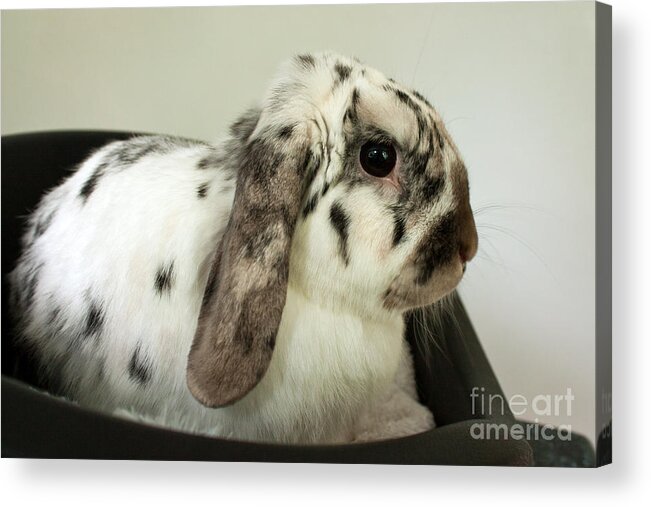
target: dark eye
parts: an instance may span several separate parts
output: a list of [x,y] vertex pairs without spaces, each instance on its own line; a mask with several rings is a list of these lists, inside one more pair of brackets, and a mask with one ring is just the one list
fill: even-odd
[[376,177],[384,177],[390,174],[395,167],[397,158],[395,149],[391,144],[378,142],[367,142],[361,147],[360,154],[360,163],[365,172]]

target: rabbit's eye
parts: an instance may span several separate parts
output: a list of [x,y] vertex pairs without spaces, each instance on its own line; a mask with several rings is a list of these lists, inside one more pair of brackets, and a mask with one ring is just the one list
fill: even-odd
[[365,172],[376,177],[385,177],[389,175],[394,168],[396,164],[397,157],[395,148],[391,144],[387,144],[378,142],[367,142],[361,147],[360,154],[360,163]]

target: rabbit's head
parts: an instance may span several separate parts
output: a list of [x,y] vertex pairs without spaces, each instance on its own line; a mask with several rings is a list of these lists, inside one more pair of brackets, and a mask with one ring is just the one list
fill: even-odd
[[231,129],[233,139],[229,142],[238,172],[233,209],[228,226],[215,258],[188,364],[188,385],[195,398],[209,406],[221,406],[238,400],[258,383],[268,367],[284,305],[288,283],[321,305],[374,318],[389,318],[409,309],[434,303],[456,287],[477,248],[477,235],[469,200],[467,172],[457,149],[434,109],[422,95],[406,88],[356,60],[326,53],[297,56],[287,64],[260,106],[243,116]]

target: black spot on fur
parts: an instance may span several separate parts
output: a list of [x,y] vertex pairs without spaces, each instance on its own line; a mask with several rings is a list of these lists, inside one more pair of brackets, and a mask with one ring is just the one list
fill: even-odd
[[34,230],[34,237],[36,238],[42,236],[49,227],[52,222],[53,218],[55,214],[55,210],[53,210],[48,213],[38,217]]
[[421,106],[415,101],[405,92],[394,87],[386,84],[383,88],[387,91],[394,93],[399,100],[401,102],[413,110],[413,111],[419,120],[419,122],[424,122],[423,113]]
[[425,136],[428,131],[427,125],[427,121],[425,119],[423,115],[418,112],[416,114],[418,129],[418,134],[419,142],[423,141],[422,140]]
[[457,233],[455,219],[453,213],[448,213],[442,217],[440,221],[423,237],[419,245],[416,255],[416,264],[419,268],[419,272],[415,280],[418,285],[425,285],[429,281],[435,269],[451,261],[453,257],[458,251],[456,237]]
[[318,203],[319,199],[319,198],[318,194],[314,194],[308,200],[303,209],[303,217],[305,218],[314,211]]
[[206,183],[203,183],[197,187],[197,197],[201,199],[206,198],[209,187],[210,186],[208,182],[204,182]]
[[331,205],[329,217],[332,225],[339,237],[339,243],[340,253],[346,265],[349,263],[348,243],[348,231],[350,222],[350,218],[341,205],[337,201]]
[[83,334],[86,338],[100,334],[103,326],[104,318],[104,313],[102,308],[100,304],[93,302],[90,306],[87,313],[86,320],[85,329]]
[[158,152],[165,152],[164,145],[164,138],[153,137],[151,138],[137,138],[131,141],[126,142],[113,152],[114,163],[117,165],[132,165],[147,155]]
[[210,148],[210,145],[206,142],[175,136],[155,135],[157,136],[141,136],[135,137],[117,144],[115,148],[109,155],[112,159],[112,164],[116,166],[129,166],[134,164],[148,155],[153,154],[167,154],[177,150],[187,148],[206,147]]
[[312,184],[312,179],[315,175],[311,173],[316,169],[315,159],[312,150],[308,148],[305,152],[303,160],[299,168],[303,171],[303,173],[308,175],[308,179],[305,182],[305,186],[307,187]]
[[300,167],[304,173],[303,188],[306,189],[310,187],[316,176],[319,167],[321,162],[320,156],[315,155],[313,151],[308,148],[305,153],[304,159]]
[[106,161],[99,164],[85,182],[82,186],[80,190],[79,195],[83,202],[85,203],[96,188],[99,181],[107,167],[108,163]]
[[200,159],[197,163],[197,168],[201,170],[203,170],[207,169],[212,166],[211,161],[212,161],[211,157],[207,156]]
[[418,177],[420,179],[427,177],[427,168],[430,161],[431,154],[428,152],[423,152],[415,151],[417,152],[407,153],[405,156],[406,160],[408,157],[411,166],[415,171],[415,173]]
[[313,56],[308,54],[301,54],[296,56],[296,61],[298,61],[301,65],[301,66],[307,70],[309,70],[315,67],[315,61]]
[[359,100],[359,90],[356,88],[354,88],[352,92],[351,99],[351,105],[356,108],[358,104]]
[[433,139],[434,135],[432,130],[429,130],[427,134],[427,155],[428,159],[433,157],[434,155],[434,141]]
[[350,76],[352,72],[352,68],[348,65],[342,64],[341,62],[337,62],[334,67],[335,72],[337,75],[337,79],[339,83],[345,82]]
[[438,145],[441,151],[443,151],[444,147],[444,139],[435,122],[433,122],[433,127],[437,140]]
[[394,215],[394,221],[393,244],[394,247],[398,245],[402,240],[404,238],[406,226],[405,221],[406,223],[405,217],[401,214],[396,212]]
[[440,193],[443,187],[443,178],[441,177],[432,178],[425,176],[423,182],[423,197],[427,202],[431,201],[437,197]]
[[147,384],[151,379],[151,366],[147,359],[141,355],[141,347],[139,344],[132,354],[128,366],[128,373],[130,378],[141,385]]
[[421,108],[406,92],[397,89],[393,89],[394,93],[395,93],[399,100],[419,114],[422,112]]
[[215,150],[211,150],[208,154],[201,158],[197,163],[197,169],[201,170],[214,169],[220,168],[223,166],[225,159],[224,155],[219,153]]
[[[419,141],[422,141],[426,134],[430,130],[428,127],[428,123],[425,117],[423,110],[420,105],[409,96],[406,92],[390,87],[385,87],[385,89],[392,91],[402,103],[409,107],[414,113],[416,117],[418,126],[418,133]],[[432,127],[437,138],[440,149],[443,150],[443,139],[437,127],[436,122],[432,119]]]
[[419,99],[419,100],[423,102],[428,106],[433,109],[433,107],[431,103],[421,94],[417,91],[416,90],[412,90],[412,94]]
[[286,125],[281,128],[278,132],[278,136],[279,138],[284,140],[290,138],[292,134],[295,127],[295,125]]
[[157,294],[161,295],[165,292],[170,292],[173,284],[174,272],[174,262],[172,261],[169,265],[165,266],[161,266],[156,273],[155,277],[154,286]]
[[357,88],[354,88],[351,97],[350,104],[346,111],[344,118],[344,121],[357,122],[357,106],[359,102],[359,92]]

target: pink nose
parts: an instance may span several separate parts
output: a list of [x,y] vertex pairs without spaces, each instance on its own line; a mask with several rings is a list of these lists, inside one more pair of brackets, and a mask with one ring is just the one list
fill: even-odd
[[469,255],[467,250],[465,247],[461,247],[460,251],[459,252],[460,258],[462,263],[464,263],[468,262],[469,258]]
[[462,243],[459,252],[460,258],[463,263],[469,262],[474,256],[476,251],[476,248],[473,249],[473,247],[466,243]]

